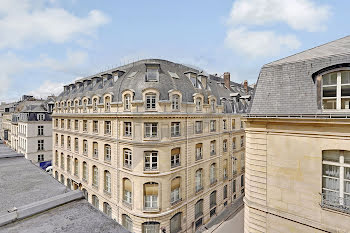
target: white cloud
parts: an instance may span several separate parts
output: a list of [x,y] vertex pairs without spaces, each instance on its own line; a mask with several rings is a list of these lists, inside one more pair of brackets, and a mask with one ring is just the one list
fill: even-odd
[[29,92],[29,95],[32,95],[38,98],[45,98],[48,96],[52,95],[56,95],[56,96],[62,92],[64,84],[62,83],[57,82],[53,82],[49,80],[46,81],[36,89],[32,91]]
[[20,48],[32,44],[46,42],[62,43],[75,38],[79,40],[78,36],[93,36],[97,28],[102,25],[107,23],[109,20],[105,14],[97,10],[91,10],[86,17],[79,17],[61,8],[49,6],[49,3],[44,4],[43,1],[35,0],[2,0],[0,6],[0,48]]
[[225,41],[226,46],[238,52],[246,55],[250,57],[267,56],[272,56],[277,55],[283,50],[291,50],[299,48],[301,44],[297,38],[293,35],[279,35],[272,31],[250,31],[242,27],[235,29],[229,29],[226,36]]
[[317,31],[326,29],[324,24],[331,15],[329,6],[316,3],[311,0],[235,0],[230,14],[229,23],[235,25],[243,24],[248,25],[264,25],[270,23],[275,23],[282,22],[287,24],[292,28],[296,30]]

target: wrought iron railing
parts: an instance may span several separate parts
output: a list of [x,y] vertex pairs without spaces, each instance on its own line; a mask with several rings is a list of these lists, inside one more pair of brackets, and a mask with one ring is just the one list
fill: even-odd
[[321,195],[321,207],[324,208],[332,209],[338,211],[344,212],[350,214],[350,198],[342,198],[336,195],[323,193]]

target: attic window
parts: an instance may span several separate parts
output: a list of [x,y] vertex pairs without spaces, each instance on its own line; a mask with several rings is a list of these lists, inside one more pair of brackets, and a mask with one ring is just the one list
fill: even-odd
[[40,120],[38,121],[43,120],[45,119],[45,115],[43,114],[37,114],[37,120]]
[[197,78],[195,74],[190,74],[190,79],[193,85],[193,86],[197,88],[198,86]]
[[176,73],[168,71],[169,74],[172,78],[179,79],[179,77]]
[[146,77],[146,81],[149,82],[155,82],[159,81],[159,67],[157,66],[147,66]]
[[328,110],[332,109],[335,110],[350,109],[350,71],[340,71],[326,74],[322,76],[322,105],[324,110]]
[[137,73],[137,71],[133,72],[128,75],[128,78],[133,78]]

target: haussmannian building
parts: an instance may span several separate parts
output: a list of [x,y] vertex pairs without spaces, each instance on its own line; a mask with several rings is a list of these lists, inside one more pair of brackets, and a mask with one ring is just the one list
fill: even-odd
[[267,64],[262,67],[246,123],[246,190],[244,199],[245,205],[245,233],[256,232],[296,232],[300,233],[319,232],[350,232],[350,99],[350,36],[343,38]]
[[246,113],[252,91],[247,82],[239,84],[230,81],[230,73],[225,73],[223,78],[211,75],[194,68],[164,60],[150,59],[136,62],[85,78],[65,86],[63,92],[57,97],[53,117],[53,173],[56,178],[70,188],[83,190],[89,202],[133,232],[193,232],[207,222],[240,196],[244,194],[244,167],[245,139],[241,114]]

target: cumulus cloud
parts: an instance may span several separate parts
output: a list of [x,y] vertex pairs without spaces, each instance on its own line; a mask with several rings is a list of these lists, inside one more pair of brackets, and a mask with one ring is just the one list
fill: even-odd
[[225,40],[226,46],[232,49],[240,52],[250,57],[269,56],[278,55],[281,51],[286,49],[291,50],[299,48],[301,44],[299,40],[293,35],[279,35],[272,31],[250,31],[242,27],[235,29],[230,29],[227,33]]
[[93,36],[98,27],[105,24],[109,21],[108,17],[102,12],[97,10],[91,10],[86,17],[79,17],[62,8],[49,6],[42,1],[34,0],[2,0],[0,6],[0,48],[20,48],[32,44],[50,41],[56,43],[62,43],[75,38],[78,36]]

